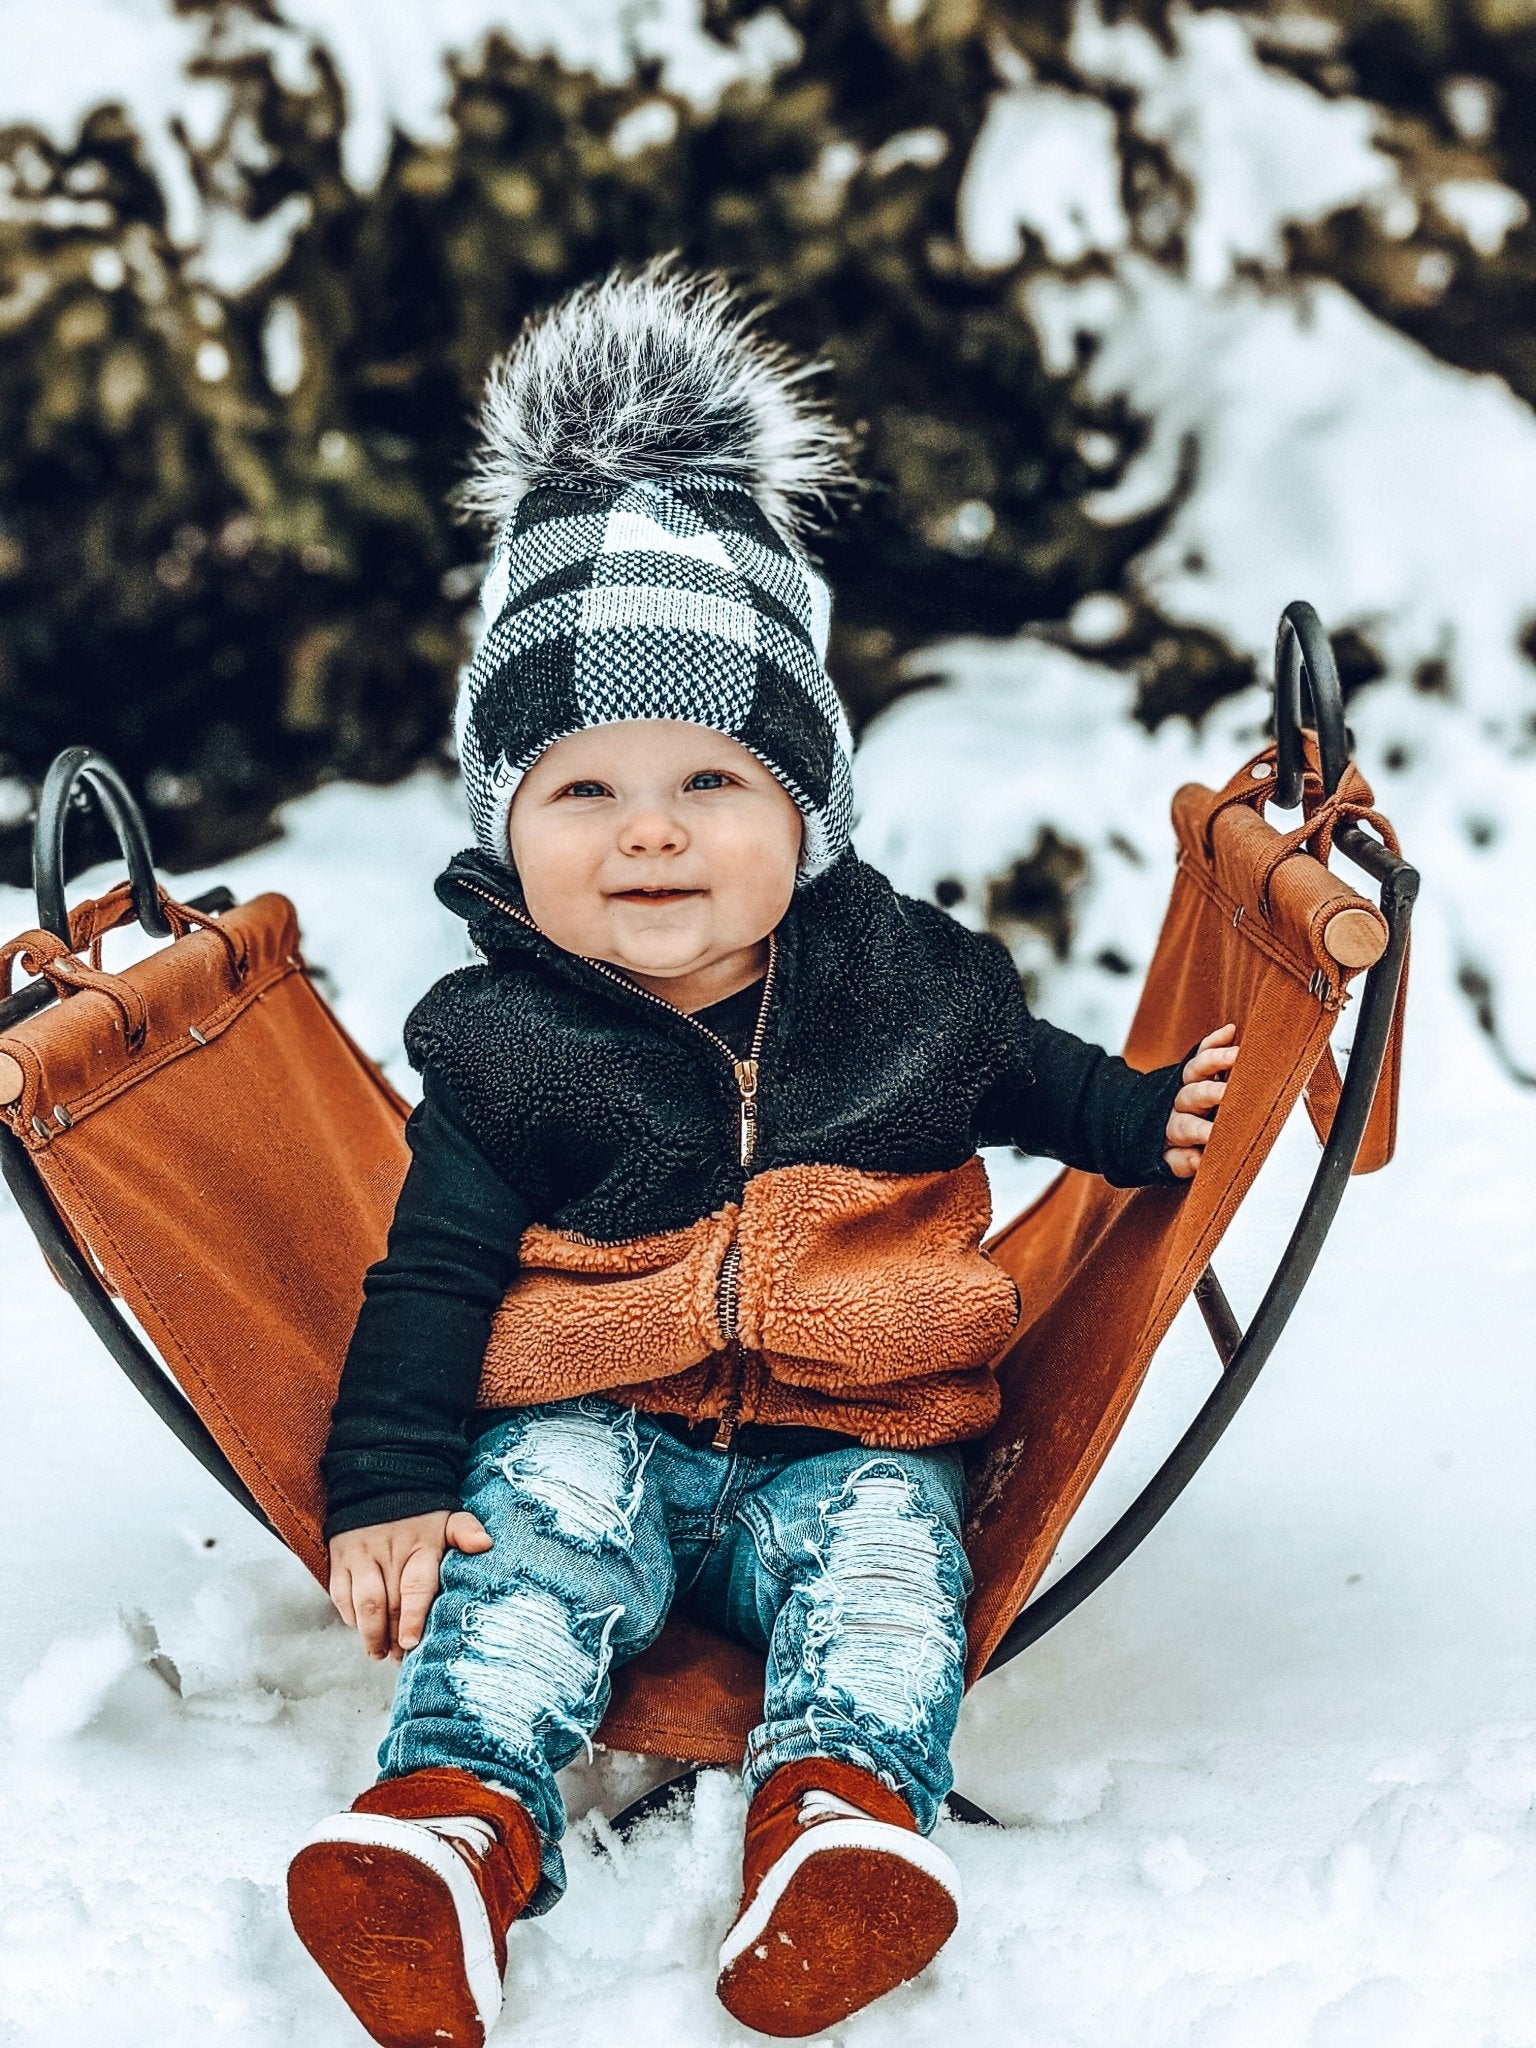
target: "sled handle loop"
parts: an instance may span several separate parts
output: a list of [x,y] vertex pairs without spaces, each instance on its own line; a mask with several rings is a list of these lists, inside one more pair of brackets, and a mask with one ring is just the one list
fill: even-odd
[[1302,680],[1305,675],[1317,734],[1324,797],[1333,796],[1351,760],[1340,680],[1330,641],[1313,606],[1302,599],[1286,605],[1278,625],[1275,658],[1275,725],[1278,769],[1272,800],[1282,809],[1293,809],[1302,802],[1304,763],[1301,730],[1303,725]]
[[67,821],[77,790],[88,791],[108,818],[127,863],[134,912],[141,927],[153,937],[169,936],[172,929],[163,911],[146,824],[139,807],[115,766],[103,755],[79,745],[59,753],[50,765],[40,797],[33,843],[33,877],[39,925],[69,945],[72,939],[65,896],[64,847]]

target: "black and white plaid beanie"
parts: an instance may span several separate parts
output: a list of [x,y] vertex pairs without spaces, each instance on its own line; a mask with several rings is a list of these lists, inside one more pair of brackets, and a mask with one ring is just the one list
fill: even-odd
[[529,324],[489,372],[472,475],[454,496],[463,510],[489,520],[497,539],[481,595],[486,627],[460,685],[455,728],[472,821],[482,850],[508,866],[507,814],[521,777],[553,742],[579,730],[625,720],[678,719],[727,734],[753,753],[781,782],[805,818],[799,881],[821,874],[848,845],[852,819],[851,730],[823,663],[831,608],[827,587],[799,546],[807,515],[851,484],[842,431],[798,386],[813,372],[752,331],[756,317],[721,278],[682,271],[664,257],[629,279],[617,272],[579,289]]

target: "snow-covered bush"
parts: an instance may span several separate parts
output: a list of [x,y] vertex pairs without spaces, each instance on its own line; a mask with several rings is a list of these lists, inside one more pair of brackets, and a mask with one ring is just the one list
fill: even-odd
[[[1028,10],[974,0],[760,6],[737,0],[392,9],[387,37],[365,7],[192,0],[159,18],[121,0],[71,0],[19,15],[0,110],[0,583],[0,786],[17,793],[68,740],[105,745],[145,790],[170,864],[222,857],[266,833],[273,800],[334,774],[383,780],[442,750],[481,542],[446,513],[484,367],[527,312],[608,263],[668,248],[729,268],[776,298],[775,331],[829,366],[835,403],[861,436],[869,494],[824,549],[839,598],[831,663],[866,737],[863,844],[913,886],[1007,930],[1038,977],[1071,971],[1074,1003],[1109,1031],[1123,1013],[1152,932],[1102,932],[1103,847],[1118,840],[1160,875],[1167,830],[1138,792],[1211,757],[1211,707],[1228,747],[1258,736],[1275,618],[1292,596],[1311,598],[1334,633],[1365,765],[1410,841],[1429,831],[1456,902],[1459,976],[1514,1069],[1531,1072],[1529,966],[1498,939],[1486,870],[1530,855],[1536,621],[1536,366],[1523,294],[1536,259],[1536,47],[1519,6],[1447,17],[1375,1],[1326,13],[1147,1]],[[1040,677],[1068,740],[1053,788],[977,841],[967,789],[940,793],[969,850],[915,854],[905,758],[934,761],[977,719],[991,816],[1025,771]],[[1093,767],[1094,736],[1116,730],[1143,768],[1135,789]],[[7,800],[0,838],[19,870],[23,804]]]

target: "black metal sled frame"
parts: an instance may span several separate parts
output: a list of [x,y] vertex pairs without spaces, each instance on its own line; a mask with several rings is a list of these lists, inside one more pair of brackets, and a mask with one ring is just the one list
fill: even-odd
[[[994,1650],[983,1675],[1000,1668],[1066,1618],[1129,1557],[1173,1505],[1229,1425],[1271,1355],[1314,1268],[1350,1177],[1380,1076],[1407,950],[1412,908],[1421,879],[1415,869],[1355,823],[1337,830],[1332,844],[1379,885],[1379,903],[1389,931],[1387,949],[1365,975],[1354,1039],[1331,1129],[1295,1227],[1248,1328],[1240,1325],[1212,1268],[1207,1267],[1193,1291],[1221,1362],[1221,1377],[1185,1432],[1125,1512],[1076,1564],[1025,1606]],[[205,1469],[274,1536],[278,1534],[189,1401],[125,1316],[61,1221],[19,1139],[0,1124],[0,1169],[50,1266],[132,1384]],[[63,878],[64,828],[70,806],[84,790],[97,797],[115,829],[128,862],[139,921],[156,935],[167,929],[158,908],[147,829],[131,793],[108,760],[84,747],[59,754],[43,786],[35,835],[34,876],[41,925],[68,941]],[[1285,607],[1277,633],[1275,693],[1278,804],[1293,809],[1301,800],[1303,681],[1310,695],[1326,793],[1334,791],[1350,758],[1339,677],[1327,636],[1312,606],[1299,600]],[[48,1004],[52,992],[41,979],[0,1004],[0,1031]],[[628,1827],[686,1788],[695,1774],[687,1773],[633,1803],[613,1824]],[[196,898],[193,907],[214,912],[235,901],[226,889]],[[990,1816],[954,1795],[949,1808],[956,1818],[984,1821]]]
[[[1379,884],[1379,905],[1388,927],[1388,946],[1365,976],[1353,1041],[1331,1127],[1297,1223],[1247,1330],[1240,1325],[1211,1266],[1198,1279],[1193,1293],[1221,1362],[1221,1377],[1188,1428],[1130,1506],[1077,1563],[1026,1605],[994,1649],[982,1675],[997,1670],[1067,1617],[1131,1555],[1177,1499],[1226,1430],[1274,1349],[1317,1261],[1352,1173],[1380,1076],[1407,952],[1412,909],[1421,881],[1416,869],[1352,821],[1335,832],[1332,845]],[[1331,796],[1351,759],[1339,677],[1330,642],[1312,605],[1296,600],[1285,608],[1278,625],[1275,663],[1276,797],[1282,809],[1300,805],[1302,793],[1302,680],[1310,686],[1324,791]]]

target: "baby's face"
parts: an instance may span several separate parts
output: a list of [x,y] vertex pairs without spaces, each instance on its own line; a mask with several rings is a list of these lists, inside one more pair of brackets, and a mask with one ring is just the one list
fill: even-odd
[[552,941],[568,951],[611,963],[645,979],[688,978],[759,945],[781,920],[793,895],[802,834],[801,815],[781,784],[750,752],[728,737],[680,721],[627,721],[575,733],[553,744],[527,772],[515,793],[509,823],[510,851],[533,919]]

